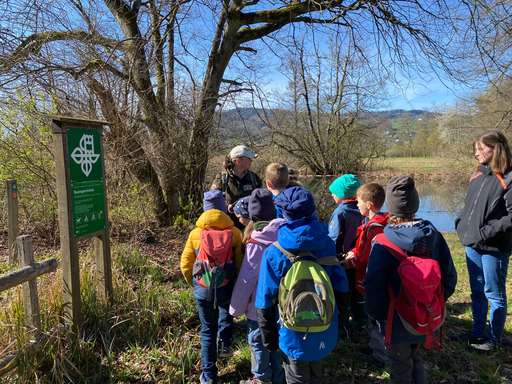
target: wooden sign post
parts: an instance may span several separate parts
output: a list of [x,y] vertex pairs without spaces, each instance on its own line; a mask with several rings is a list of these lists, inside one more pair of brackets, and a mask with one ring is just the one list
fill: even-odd
[[76,329],[81,323],[80,273],[79,266],[78,241],[86,239],[95,238],[95,252],[98,282],[103,294],[112,302],[113,295],[108,216],[106,201],[106,193],[102,128],[108,122],[91,120],[52,116],[52,130],[55,154],[62,262],[64,309],[66,315]]

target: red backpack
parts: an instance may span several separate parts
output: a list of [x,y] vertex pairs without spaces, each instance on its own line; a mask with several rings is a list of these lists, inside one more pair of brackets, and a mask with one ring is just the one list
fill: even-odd
[[[394,297],[392,286],[388,284],[388,290],[391,300],[388,312],[385,345],[390,346],[394,311],[396,310],[405,329],[413,335],[426,335],[425,348],[429,349],[433,346],[442,349],[442,327],[445,317],[445,311],[444,288],[441,282],[441,273],[439,263],[431,258],[428,252],[420,255],[408,255],[407,252],[390,242],[384,234],[378,234],[373,241],[382,245],[400,261],[398,272],[402,283],[399,295]],[[436,329],[440,329],[439,340],[434,333]]]
[[235,270],[233,259],[233,253],[232,242],[233,232],[229,229],[207,228],[203,228],[200,233],[200,244],[193,270],[193,276],[196,278],[199,285],[210,288],[210,290],[225,286],[228,282],[234,278]]

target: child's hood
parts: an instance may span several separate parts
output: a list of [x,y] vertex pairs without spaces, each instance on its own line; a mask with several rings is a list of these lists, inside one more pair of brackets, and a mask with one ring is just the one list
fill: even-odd
[[350,211],[356,214],[361,214],[357,206],[357,201],[351,200],[352,201],[347,201],[340,204],[341,205],[343,205],[343,209],[346,211]]
[[254,240],[266,245],[269,245],[276,241],[278,233],[279,226],[287,221],[279,218],[273,220],[266,226],[260,231],[253,231],[251,237]]
[[417,221],[393,225],[387,225],[384,229],[384,233],[388,239],[390,241],[402,249],[413,254],[420,254],[431,251],[437,243],[439,233],[435,228],[432,223],[426,220]]
[[215,209],[210,209],[212,210],[205,211],[199,218],[196,223],[197,227],[201,228],[212,227],[217,227],[223,229],[231,228],[234,224],[231,218],[225,213],[219,210]]
[[310,216],[298,220],[286,222],[279,227],[278,240],[281,246],[286,249],[292,251],[318,251],[325,248],[328,237],[328,231],[327,224],[320,222],[314,217]]

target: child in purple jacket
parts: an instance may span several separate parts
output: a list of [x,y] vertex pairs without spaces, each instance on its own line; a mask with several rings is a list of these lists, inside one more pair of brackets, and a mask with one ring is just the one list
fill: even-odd
[[244,233],[244,241],[246,245],[244,260],[233,291],[229,313],[236,318],[246,313],[248,321],[248,342],[251,349],[251,370],[254,377],[240,381],[240,384],[250,384],[265,383],[282,384],[284,377],[281,364],[281,351],[271,352],[263,346],[261,335],[258,324],[255,306],[256,293],[262,256],[265,249],[277,240],[278,228],[285,220],[281,219],[276,219],[277,213],[274,206],[272,193],[265,189],[255,189],[250,198],[248,208],[251,220]]

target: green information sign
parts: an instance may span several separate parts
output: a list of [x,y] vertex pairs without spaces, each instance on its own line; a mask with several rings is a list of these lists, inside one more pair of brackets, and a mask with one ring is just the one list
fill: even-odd
[[73,213],[74,229],[74,236],[78,237],[98,231],[102,230],[106,227],[104,190],[102,181],[92,181],[88,182],[73,183],[71,186],[71,196]]
[[71,183],[98,180],[102,180],[102,170],[101,147],[100,134],[98,130],[72,128],[68,128],[67,133],[68,147]]

